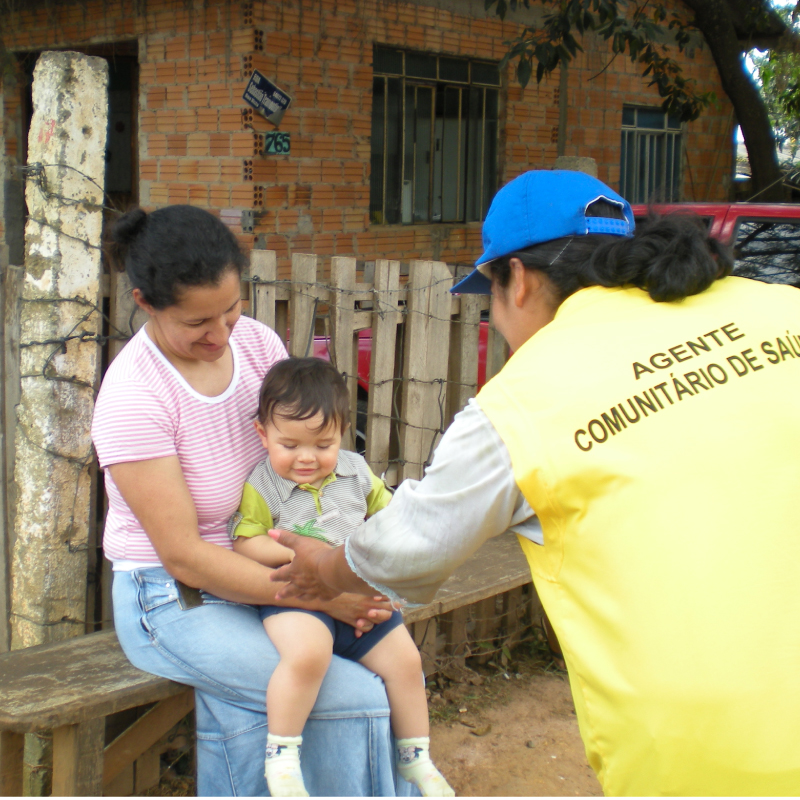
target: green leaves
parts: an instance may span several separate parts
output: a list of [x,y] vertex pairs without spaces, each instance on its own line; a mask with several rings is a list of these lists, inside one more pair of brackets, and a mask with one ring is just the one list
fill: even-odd
[[[749,54],[755,68],[755,78],[769,115],[777,142],[783,146],[787,146],[793,157],[800,149],[800,53],[789,39],[783,45],[764,52],[753,51]],[[797,9],[783,8],[776,10],[790,29],[797,32],[800,24],[795,17]]]
[[[712,92],[698,93],[695,80],[683,77],[681,66],[667,54],[667,44],[681,52],[690,44],[693,27],[690,21],[667,9],[663,3],[646,0],[539,0],[552,11],[544,15],[541,27],[526,26],[517,38],[506,43],[509,49],[501,63],[501,68],[517,58],[516,79],[523,88],[530,82],[535,64],[537,84],[559,67],[568,65],[581,49],[578,39],[588,32],[593,32],[611,43],[612,58],[625,54],[642,68],[642,76],[650,79],[648,85],[655,87],[663,100],[662,109],[678,115],[683,122],[696,119],[715,98]],[[496,5],[496,12],[503,20],[508,9],[516,10],[518,0],[485,0],[486,10]],[[800,104],[800,90],[796,98]],[[529,0],[523,0],[527,8]]]

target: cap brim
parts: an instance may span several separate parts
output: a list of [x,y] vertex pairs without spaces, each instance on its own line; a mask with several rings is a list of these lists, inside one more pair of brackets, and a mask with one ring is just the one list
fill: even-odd
[[487,295],[491,294],[491,280],[482,273],[480,267],[477,267],[466,277],[452,287],[449,291],[454,294],[478,294]]

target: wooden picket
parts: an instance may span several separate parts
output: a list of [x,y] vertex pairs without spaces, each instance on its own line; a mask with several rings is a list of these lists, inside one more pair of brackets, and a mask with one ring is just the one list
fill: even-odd
[[449,352],[450,320],[452,275],[445,264],[438,262],[413,261],[410,265],[409,280],[407,286],[407,307],[402,380],[402,399],[403,417],[400,428],[400,441],[399,478],[421,479],[425,464],[430,460],[439,433],[444,427],[444,410],[446,399]]
[[255,250],[251,253],[250,266],[251,283],[250,288],[250,314],[277,332],[285,343],[286,333],[285,327],[281,332],[276,323],[277,289],[276,285],[277,269],[277,259],[274,251]]
[[326,331],[332,362],[345,377],[351,397],[351,424],[345,445],[355,449],[355,432],[357,424],[357,396],[358,352],[357,333],[354,329],[355,312],[353,300],[355,292],[356,258],[334,257],[331,261],[331,293],[329,302],[331,313],[329,317],[332,330]]
[[318,259],[317,255],[295,254],[292,258],[292,284],[290,298],[290,316],[289,353],[294,356],[307,356],[313,354],[313,342],[315,331],[315,323],[318,304],[326,287],[317,283]]
[[366,433],[366,458],[373,471],[379,475],[385,474],[389,466],[391,423],[393,415],[394,397],[395,357],[397,350],[397,329],[401,319],[399,308],[400,289],[399,284],[400,261],[379,260],[375,262],[372,349],[370,368],[370,385]]

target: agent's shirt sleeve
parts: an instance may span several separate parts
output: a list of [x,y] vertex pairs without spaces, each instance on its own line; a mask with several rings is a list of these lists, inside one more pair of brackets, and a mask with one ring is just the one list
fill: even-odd
[[393,600],[406,600],[415,604],[429,602],[445,579],[487,540],[512,528],[541,544],[541,530],[533,512],[516,485],[508,450],[474,398],[455,418],[438,445],[431,465],[421,481],[406,480],[395,491],[391,504],[356,530],[346,544],[347,561],[356,574]]

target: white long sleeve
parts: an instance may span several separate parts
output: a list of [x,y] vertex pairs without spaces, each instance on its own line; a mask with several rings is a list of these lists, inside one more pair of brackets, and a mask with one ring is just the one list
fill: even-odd
[[543,540],[540,523],[516,485],[508,450],[474,398],[455,418],[438,445],[431,465],[421,481],[407,480],[400,485],[388,507],[369,519],[353,533],[346,545],[347,561],[357,575],[391,598],[417,603],[429,602],[445,579],[487,540],[511,529],[540,544]]

